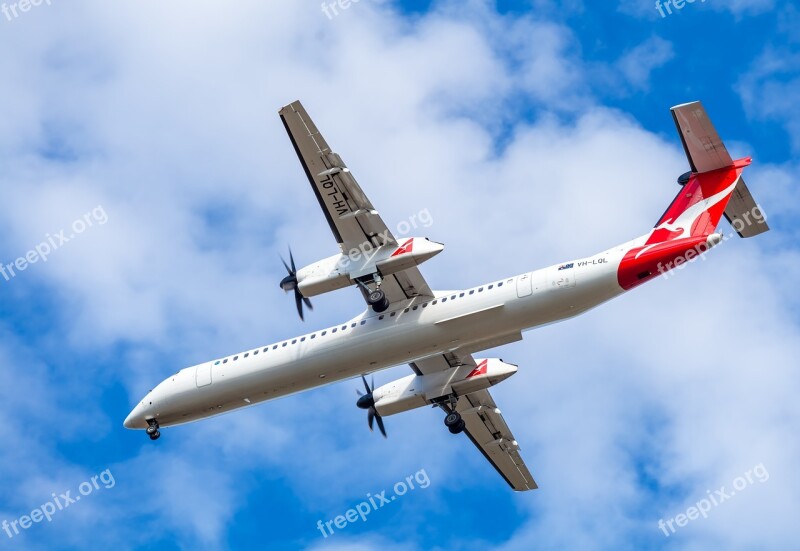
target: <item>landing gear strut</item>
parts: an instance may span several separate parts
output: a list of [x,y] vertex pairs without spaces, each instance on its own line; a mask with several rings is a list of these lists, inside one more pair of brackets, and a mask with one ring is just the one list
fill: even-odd
[[447,413],[444,423],[452,434],[459,434],[465,430],[466,425],[460,413],[456,411],[458,400],[458,396],[454,394],[451,394],[435,404]]
[[159,429],[159,423],[154,419],[150,419],[152,420],[148,420],[148,428],[145,430],[151,440],[156,441],[161,435]]

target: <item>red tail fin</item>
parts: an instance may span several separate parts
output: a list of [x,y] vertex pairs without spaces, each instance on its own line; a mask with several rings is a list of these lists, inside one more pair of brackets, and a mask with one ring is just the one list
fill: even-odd
[[[650,233],[631,243],[631,248],[622,259],[618,272],[618,282],[626,291],[697,256],[722,241],[721,235],[714,233],[724,214],[741,237],[748,237],[768,230],[763,215],[753,200],[741,176],[743,169],[751,163],[750,157],[733,161],[699,101],[672,108],[672,113],[692,170],[678,180],[684,186]],[[742,227],[743,221],[751,225],[750,215],[759,225],[748,228]]]

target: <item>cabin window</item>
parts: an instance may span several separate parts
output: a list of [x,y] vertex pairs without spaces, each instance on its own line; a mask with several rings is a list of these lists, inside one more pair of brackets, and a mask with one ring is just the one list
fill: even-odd
[[228,359],[224,359],[223,364],[228,362]]
[[500,282],[496,285],[499,287],[503,286],[504,283],[502,282]]
[[410,310],[410,308],[406,308],[404,311],[404,313],[408,313]]
[[288,343],[289,342],[285,342],[280,346],[285,347],[286,347]]
[[380,315],[378,318],[379,320],[383,320],[385,316],[384,315]]
[[469,296],[470,295],[474,294],[475,291],[474,290],[470,290],[469,292]]
[[304,342],[306,339],[306,337],[302,337],[300,340],[300,342]]
[[322,331],[321,336],[325,336],[327,333],[327,331]]
[[337,332],[337,328],[333,328],[331,332],[334,333],[336,333]]
[[488,289],[492,289],[494,286],[495,285],[491,284],[488,286]]
[[461,293],[460,293],[459,297],[464,297],[465,295],[465,293],[463,292]]
[[238,355],[234,357],[233,360],[233,361],[237,361],[239,357]]
[[417,310],[419,306],[417,305],[416,305],[411,309],[416,310]]
[[255,350],[253,353],[253,355],[255,355],[259,354],[259,350]]
[[424,308],[426,308],[428,304],[429,303],[425,303],[421,306]]
[[219,365],[220,363],[219,359],[218,361],[216,361],[214,365]]
[[310,339],[315,339],[316,335],[317,334],[312,334],[310,337]]
[[364,325],[366,324],[366,320],[361,320],[360,323],[360,325]]
[[483,287],[480,287],[478,290],[478,292],[482,292],[483,291]]
[[249,355],[249,353],[247,353],[242,357],[247,358]]
[[437,304],[437,300],[435,300],[430,304],[435,305]]
[[347,329],[347,325],[343,325],[341,329],[344,330],[346,330]]
[[274,345],[273,347],[273,351],[274,350],[278,348],[278,345]]
[[291,341],[291,344],[295,344],[297,341],[297,339],[295,339]]
[[390,315],[390,317],[392,317],[396,315],[396,312],[391,312]]
[[443,303],[447,301],[448,300],[447,297],[445,297],[441,299],[442,304]]

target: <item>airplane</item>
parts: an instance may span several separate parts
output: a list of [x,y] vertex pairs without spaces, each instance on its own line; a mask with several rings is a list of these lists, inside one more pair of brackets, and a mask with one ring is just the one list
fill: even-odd
[[[355,317],[337,325],[182,369],[149,392],[123,422],[127,429],[145,429],[151,440],[158,440],[162,428],[191,422],[358,376],[365,387],[355,405],[367,411],[369,429],[376,423],[385,438],[384,417],[425,406],[441,408],[449,433],[466,435],[515,492],[538,488],[520,453],[520,447],[488,389],[517,373],[518,366],[498,358],[476,358],[472,354],[522,340],[521,332],[576,316],[688,262],[724,240],[717,230],[723,214],[740,237],[752,237],[770,229],[741,176],[751,158],[732,160],[700,102],[687,103],[670,109],[691,169],[678,178],[680,191],[653,228],[640,237],[598,253],[456,291],[432,291],[418,266],[441,252],[445,246],[422,237],[396,238],[388,228],[338,154],[333,152],[299,101],[281,108],[279,115],[340,250],[328,258],[297,270],[292,253],[280,288],[292,293],[301,319],[311,297],[352,285],[361,291],[367,309]],[[365,376],[407,362],[412,372],[407,376],[375,388]]]

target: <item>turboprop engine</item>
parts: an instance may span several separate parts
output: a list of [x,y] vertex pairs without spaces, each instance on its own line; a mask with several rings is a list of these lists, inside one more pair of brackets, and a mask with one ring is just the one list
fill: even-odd
[[506,379],[517,372],[518,366],[507,363],[500,359],[476,359],[476,366],[461,366],[427,375],[419,375],[413,374],[386,384],[371,391],[359,399],[358,406],[364,409],[370,409],[371,417],[377,417],[382,428],[381,417],[433,404],[454,394],[461,396],[491,387]]
[[419,265],[444,250],[444,245],[419,237],[405,239],[399,244],[386,245],[376,248],[365,243],[362,247],[343,252],[297,270],[296,275],[296,286],[303,297],[311,297],[355,284],[357,279],[368,277],[378,274],[382,277]]

